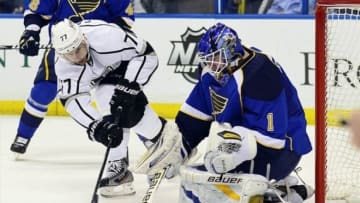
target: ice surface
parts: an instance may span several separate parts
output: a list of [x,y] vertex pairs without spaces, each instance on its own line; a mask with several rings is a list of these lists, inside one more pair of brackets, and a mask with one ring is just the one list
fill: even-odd
[[[10,150],[10,146],[16,133],[19,116],[0,116],[0,203],[90,203],[98,174],[104,157],[105,147],[97,143],[89,141],[86,134],[86,130],[81,127],[74,121],[68,117],[46,117],[30,144],[27,153],[14,162],[14,155]],[[161,184],[154,198],[154,203],[177,203],[178,195],[179,177],[171,180],[164,180]],[[100,198],[98,203],[136,203],[140,202],[147,188],[147,181],[145,176],[136,174],[134,184],[137,195],[118,198]],[[301,161],[300,165],[303,169],[300,173],[305,181],[310,185],[314,185],[314,151],[304,157]],[[129,147],[130,165],[133,165],[145,149],[136,136],[132,135],[130,139]],[[314,139],[314,127],[309,125],[308,132],[311,136],[312,142]],[[205,144],[200,144],[200,150],[205,148]],[[314,197],[306,202],[313,203]]]

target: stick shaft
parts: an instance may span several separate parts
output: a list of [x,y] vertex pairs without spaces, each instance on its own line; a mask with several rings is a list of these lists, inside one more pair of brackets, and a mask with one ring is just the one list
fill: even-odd
[[107,159],[110,149],[110,146],[108,146],[106,150],[103,162],[98,176],[96,184],[94,190],[91,203],[97,203],[98,201],[98,197],[97,192],[100,182],[102,175],[103,174]]
[[[10,50],[14,49],[18,49],[20,48],[19,45],[0,45],[0,49],[8,49]],[[41,45],[40,44],[39,49],[48,49],[52,48],[50,44],[46,45]]]
[[171,166],[168,166],[162,169],[162,170],[155,174],[151,181],[150,185],[145,194],[143,198],[142,199],[142,203],[152,203],[154,196],[154,194],[157,190],[166,173],[170,167]]

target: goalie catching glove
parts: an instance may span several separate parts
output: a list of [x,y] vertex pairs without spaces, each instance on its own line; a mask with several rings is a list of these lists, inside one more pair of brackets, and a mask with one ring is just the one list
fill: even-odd
[[113,122],[112,116],[108,115],[110,116],[104,116],[102,119],[93,121],[89,126],[87,130],[87,133],[90,140],[94,141],[94,140],[101,143],[107,147],[109,147],[113,148],[119,146],[123,138],[123,133],[122,128],[115,124]]
[[134,81],[130,82],[126,79],[121,79],[115,89],[112,97],[110,102],[111,110],[111,114],[116,117],[120,118],[118,125],[124,128],[130,128],[136,125],[140,121],[144,114],[145,107],[148,103],[147,99],[145,95],[142,91],[140,85]]
[[221,131],[215,134],[210,135],[210,139],[208,142],[208,149],[206,154],[204,158],[205,166],[208,171],[220,174],[228,172],[234,169],[238,166],[245,161],[253,159],[256,155],[257,151],[257,146],[255,138],[249,129],[240,126],[236,126],[233,128],[227,128],[219,124]]

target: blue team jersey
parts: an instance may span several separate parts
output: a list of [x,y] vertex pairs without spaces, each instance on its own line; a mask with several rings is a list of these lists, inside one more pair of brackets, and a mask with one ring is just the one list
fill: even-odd
[[[120,18],[125,18],[125,21],[133,21],[134,19],[133,6],[130,0],[80,0],[76,1],[68,0],[25,0],[24,5],[25,11],[25,15],[32,13],[38,14],[47,19],[51,21],[48,23],[51,25],[66,18],[67,18],[75,22],[85,19],[98,19],[103,20],[110,23],[115,22]],[[129,22],[130,24],[133,22]]]
[[[270,148],[281,149],[285,147],[300,154],[304,154],[312,150],[311,144],[306,131],[306,122],[304,112],[295,88],[279,65],[269,57],[262,53],[251,49],[247,49],[250,55],[232,75],[224,78],[225,82],[218,82],[206,69],[202,70],[202,74],[200,79],[187,99],[185,104],[212,118],[219,123],[228,123],[234,126],[243,126],[259,133],[256,136],[258,143]],[[195,117],[202,117],[199,115],[194,115],[194,111],[187,111],[185,107],[182,111]]]

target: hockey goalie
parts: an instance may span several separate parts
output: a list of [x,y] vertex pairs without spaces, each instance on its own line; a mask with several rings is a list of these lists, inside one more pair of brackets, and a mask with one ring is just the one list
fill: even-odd
[[[168,122],[165,126],[160,138],[149,150],[140,161],[135,171],[151,176],[167,167],[165,177],[170,178],[180,173],[181,179],[180,202],[222,203],[247,202],[277,202],[286,201],[294,203],[300,203],[312,196],[314,190],[304,183],[299,184],[298,178],[290,175],[297,166],[302,156],[313,150],[306,131],[306,122],[303,109],[295,88],[279,64],[272,58],[255,48],[250,48],[243,45],[235,30],[220,22],[209,28],[198,43],[199,69],[200,76],[199,80],[182,106],[175,119],[175,123]],[[188,165],[188,161],[193,155],[198,144],[209,136],[207,149],[204,156],[203,165]],[[212,124],[218,127],[211,128]]]

